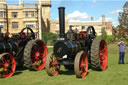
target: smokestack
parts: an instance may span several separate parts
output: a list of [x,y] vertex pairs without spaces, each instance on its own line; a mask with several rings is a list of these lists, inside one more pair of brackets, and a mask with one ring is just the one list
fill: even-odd
[[65,7],[60,7],[58,8],[59,10],[59,22],[60,34],[60,38],[65,38]]

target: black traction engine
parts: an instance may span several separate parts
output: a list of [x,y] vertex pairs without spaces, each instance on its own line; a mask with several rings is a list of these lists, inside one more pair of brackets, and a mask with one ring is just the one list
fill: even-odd
[[46,58],[46,65],[45,67],[48,74],[48,75],[53,76],[57,75],[59,72],[61,64],[62,66],[63,64],[65,68],[69,70],[73,70],[74,68],[75,73],[78,78],[82,78],[86,76],[87,75],[88,67],[88,63],[90,64],[93,69],[98,70],[105,70],[107,66],[107,46],[105,40],[99,39],[96,38],[96,34],[95,30],[93,26],[89,26],[87,29],[87,31],[83,31],[77,32],[77,30],[73,30],[71,27],[67,33],[65,33],[65,8],[63,7],[59,7],[59,19],[60,33],[60,37],[56,42],[54,45],[53,52],[49,53],[49,54]]
[[35,39],[35,34],[31,28],[27,27],[23,28],[21,32],[18,34],[14,35],[10,37],[9,38],[9,33],[0,33],[0,77],[5,78],[11,77],[15,72],[16,67],[18,69],[23,69],[21,68],[25,65],[27,68],[36,70],[40,70],[44,68],[45,66],[45,61],[47,54],[47,48],[45,44],[44,44],[42,40]]

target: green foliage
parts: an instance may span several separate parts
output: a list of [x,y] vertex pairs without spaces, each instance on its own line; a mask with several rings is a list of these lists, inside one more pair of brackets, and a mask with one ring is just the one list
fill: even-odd
[[[114,36],[112,35],[107,35],[107,38],[105,40],[107,44],[110,44],[112,40],[113,42],[114,40]],[[102,38],[102,36],[98,36],[95,38]]]
[[107,33],[104,27],[101,29],[101,38],[105,40],[107,39]]
[[114,36],[112,35],[107,35],[107,39],[106,40],[107,44],[109,44],[114,40]]
[[97,35],[96,38],[101,38],[101,35]]
[[53,33],[47,32],[43,32],[42,37],[42,39],[46,45],[50,45],[48,46],[54,45],[54,44],[58,37],[58,35]]

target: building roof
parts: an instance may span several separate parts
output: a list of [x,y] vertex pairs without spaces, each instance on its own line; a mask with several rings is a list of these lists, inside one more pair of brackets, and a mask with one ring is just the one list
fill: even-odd
[[8,9],[22,9],[22,6],[18,5],[8,5]]
[[37,5],[35,4],[28,4],[30,3],[26,4],[28,3],[24,4],[24,7],[27,8],[37,8]]
[[14,4],[16,5],[10,4],[12,5],[8,5],[8,9],[27,9],[31,11],[30,9],[36,9],[37,7],[37,5],[35,4],[28,4],[18,5]]

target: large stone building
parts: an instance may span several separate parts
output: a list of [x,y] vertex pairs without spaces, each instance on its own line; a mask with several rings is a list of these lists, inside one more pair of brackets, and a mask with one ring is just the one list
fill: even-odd
[[19,0],[19,4],[17,5],[11,5],[7,4],[5,0],[0,0],[0,24],[2,27],[2,31],[3,33],[7,32],[7,28],[9,29],[9,33],[14,34],[18,33],[20,32],[22,28],[27,27],[31,27],[34,31],[37,36],[37,37],[41,38],[41,32],[44,31],[49,31],[50,27],[50,13],[51,1],[49,0],[37,0],[37,2],[33,4],[25,4],[23,1]]
[[[20,32],[22,28],[27,27],[31,27],[34,31],[36,33],[37,37],[41,39],[42,35],[42,32],[48,32],[59,33],[59,21],[57,20],[50,20],[50,13],[51,1],[49,0],[37,0],[37,2],[32,4],[29,3],[29,4],[24,3],[22,0],[19,0],[19,4],[17,5],[13,5],[7,4],[5,0],[0,0],[0,26],[2,26],[2,32],[7,32],[7,28],[9,29],[9,33],[14,34],[15,34]],[[107,22],[105,21],[105,17],[103,14],[102,18],[102,21],[98,22],[93,20],[93,17],[91,17],[91,21],[87,22],[68,22],[68,14],[67,14],[65,19],[65,28],[67,32],[70,26],[73,26],[74,30],[76,27],[77,29],[82,30],[83,28],[87,28],[89,25],[93,25],[95,28],[98,35],[102,34],[101,33],[101,28],[104,27],[105,27],[108,35],[111,35],[112,33],[112,22]]]
[[[94,17],[91,17],[91,21],[81,22],[68,22],[68,14],[66,14],[65,19],[65,31],[67,32],[71,26],[73,30],[74,29],[75,30],[76,29],[80,31],[82,30],[86,30],[88,26],[94,26],[95,29],[97,33],[97,35],[101,35],[101,28],[105,27],[103,28],[105,28],[108,35],[112,35],[112,22],[110,22],[106,21],[105,16],[106,15],[102,15],[102,20],[100,21],[94,21]],[[55,20],[51,21],[51,27],[50,32],[57,33],[59,33],[59,21],[58,20]]]

